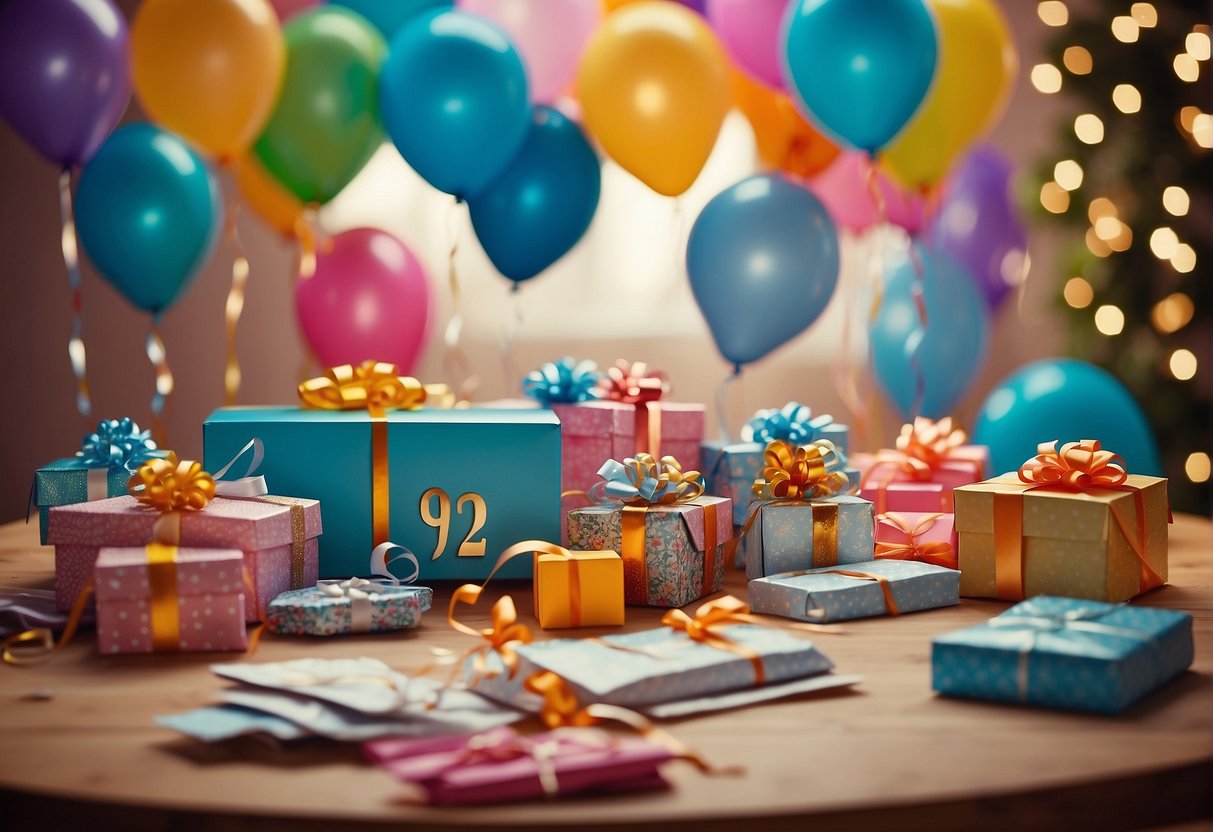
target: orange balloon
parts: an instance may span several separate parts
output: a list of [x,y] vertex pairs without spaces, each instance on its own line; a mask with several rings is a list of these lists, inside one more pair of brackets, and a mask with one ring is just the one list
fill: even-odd
[[628,4],[607,16],[584,50],[576,84],[586,127],[610,157],[652,189],[669,197],[684,193],[699,175],[713,148],[731,102],[726,57],[713,32],[700,16],[680,5],[663,1]]
[[267,0],[145,0],[136,15],[130,34],[132,81],[139,101],[152,120],[173,131],[222,161],[234,158],[252,144],[270,116],[284,74],[285,48],[278,18]]
[[303,215],[303,205],[294,194],[270,176],[253,152],[241,156],[235,167],[236,181],[240,192],[249,207],[278,232],[290,238],[298,237],[298,225]]
[[755,134],[758,157],[764,165],[804,178],[813,176],[827,168],[842,153],[839,148],[819,133],[800,115],[787,95],[759,83],[735,67],[731,73],[734,102],[750,122]]

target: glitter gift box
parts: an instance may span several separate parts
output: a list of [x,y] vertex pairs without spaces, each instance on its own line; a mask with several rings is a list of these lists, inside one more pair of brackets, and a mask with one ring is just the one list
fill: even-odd
[[279,634],[324,636],[393,631],[414,628],[420,623],[422,613],[431,609],[432,589],[357,579],[344,581],[326,581],[317,586],[284,592],[268,604],[265,622],[269,630]]
[[96,562],[96,624],[99,652],[104,654],[162,652],[243,651],[247,649],[242,551],[232,549],[181,548],[153,543],[145,547],[101,547]]
[[958,569],[958,547],[953,515],[940,513],[889,512],[876,516],[875,537],[875,559],[913,560],[953,569]]
[[873,507],[869,501],[849,494],[789,504],[773,501],[766,504],[756,501],[750,510],[756,513],[752,527],[742,540],[747,577],[751,579],[795,570],[871,561],[873,557]]
[[758,579],[749,583],[750,602],[754,612],[819,623],[918,611],[953,605],[959,603],[959,574],[954,570],[914,561],[882,560],[840,567],[797,571]]
[[[268,496],[250,499],[215,498],[203,511],[182,512],[179,544],[184,547],[229,548],[242,550],[254,591],[244,606],[249,621],[261,621],[267,604],[284,591],[314,585],[317,578],[317,537],[321,532],[320,504],[315,500]],[[62,609],[69,609],[91,577],[101,546],[141,546],[152,540],[159,513],[142,506],[134,497],[127,496],[52,508],[50,515],[49,542],[55,545],[55,580],[56,604]]]
[[989,465],[989,452],[986,446],[966,445],[963,431],[953,429],[951,419],[933,420],[920,418],[903,426],[895,448],[879,451],[873,454],[857,453],[851,456],[851,462],[860,472],[860,495],[874,503],[878,514],[889,511],[953,513],[952,489],[983,480]]
[[1120,713],[1188,668],[1193,660],[1192,616],[1177,611],[1045,596],[1039,596],[1018,604],[983,624],[938,636],[932,640],[932,687],[945,695],[1108,714]]

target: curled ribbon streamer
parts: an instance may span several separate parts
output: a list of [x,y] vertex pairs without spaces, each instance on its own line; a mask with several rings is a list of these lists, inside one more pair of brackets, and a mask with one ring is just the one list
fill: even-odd
[[[226,357],[224,377],[224,403],[229,406],[236,403],[242,379],[236,344],[237,329],[245,304],[245,294],[250,272],[250,267],[237,225],[240,208],[240,202],[233,189],[225,216],[225,238],[234,251],[231,273],[231,282],[225,304],[225,323]],[[231,160],[225,165],[235,178],[238,162]]]
[[765,445],[778,440],[797,445],[804,445],[820,439],[822,430],[833,423],[833,417],[827,414],[813,417],[810,407],[796,402],[790,402],[780,409],[765,409],[757,411],[743,428],[741,433],[743,441],[756,442]]
[[957,569],[957,555],[949,541],[920,542],[917,537],[929,530],[944,515],[940,513],[929,514],[922,517],[912,527],[907,517],[894,511],[876,516],[877,524],[885,523],[901,531],[906,537],[904,544],[882,541],[875,542],[874,559],[889,559],[918,561],[953,569]]
[[633,506],[668,505],[690,502],[703,494],[705,487],[701,473],[695,470],[684,471],[675,456],[664,456],[658,461],[650,454],[642,453],[621,462],[612,459],[604,463],[598,472],[601,482],[595,484],[587,494],[594,502],[615,502]]
[[168,363],[166,349],[159,330],[160,316],[157,314],[152,316],[145,342],[145,352],[155,372],[155,382],[154,393],[151,403],[151,430],[158,444],[165,445],[165,429],[161,417],[168,399],[175,387],[174,377]]
[[[268,486],[263,475],[256,475],[264,459],[264,442],[258,437],[254,437],[230,460],[212,476],[216,482],[215,495],[227,498],[251,498],[268,495]],[[251,457],[244,475],[231,481],[223,479],[230,469],[243,457],[251,452]]]
[[646,452],[655,456],[659,453],[661,434],[661,410],[656,404],[670,388],[664,374],[657,372],[650,373],[645,362],[632,363],[620,358],[598,382],[601,398],[635,406],[635,437],[637,453]]
[[598,384],[602,376],[595,362],[588,360],[576,362],[570,357],[565,357],[557,361],[545,363],[540,367],[527,373],[522,382],[522,393],[546,405],[561,403],[575,403],[598,399],[602,394]]
[[162,455],[148,430],[141,430],[137,424],[128,417],[117,419],[107,419],[99,421],[96,431],[83,438],[81,450],[76,452],[76,458],[83,464],[91,468],[123,467],[130,470],[150,457]]
[[178,460],[175,453],[170,452],[166,457],[150,459],[142,463],[128,483],[129,493],[139,501],[163,513],[185,510],[202,510],[215,496],[216,483],[212,476],[204,470],[199,462],[192,460]]
[[72,322],[68,346],[68,352],[72,370],[77,382],[76,406],[80,415],[89,415],[92,411],[90,392],[86,372],[86,350],[82,335],[83,323],[83,304],[81,272],[79,266],[79,250],[71,191],[71,167],[64,167],[60,174],[58,182],[61,224],[61,251],[71,290],[71,302]]

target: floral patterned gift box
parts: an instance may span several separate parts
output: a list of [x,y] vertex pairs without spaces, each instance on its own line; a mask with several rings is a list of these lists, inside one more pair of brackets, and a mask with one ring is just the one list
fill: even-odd
[[934,637],[932,644],[932,683],[934,690],[946,695],[1108,714],[1118,714],[1189,667],[1193,659],[1192,620],[1189,614],[1177,611],[1046,596],[1038,596],[1015,605],[987,623]]
[[881,615],[906,613],[953,605],[959,603],[959,573],[951,569],[912,561],[882,560],[831,568],[796,571],[751,581],[749,587],[751,606],[755,612],[821,623]]
[[354,578],[344,581],[321,581],[318,586],[285,592],[270,602],[267,611],[266,623],[269,630],[278,634],[323,636],[393,631],[414,628],[420,623],[422,613],[431,608],[432,590],[426,587],[416,587],[363,579]]

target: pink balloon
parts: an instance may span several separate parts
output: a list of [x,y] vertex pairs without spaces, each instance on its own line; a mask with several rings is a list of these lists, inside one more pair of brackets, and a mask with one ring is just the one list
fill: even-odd
[[459,0],[458,5],[463,10],[489,19],[504,29],[520,53],[525,65],[533,102],[549,103],[565,92],[575,73],[583,47],[601,18],[600,0]]
[[304,10],[318,5],[318,0],[269,0],[270,4],[273,8],[280,21],[285,22],[291,17]]
[[318,248],[316,269],[312,277],[298,279],[295,296],[297,316],[305,337],[323,366],[357,363],[369,359],[396,363],[404,374],[412,371],[428,340],[432,314],[429,283],[424,268],[413,253],[399,239],[378,229],[360,228],[337,234]]
[[[822,201],[837,225],[854,232],[862,232],[876,224],[877,210],[867,181],[871,163],[865,153],[849,152],[842,154],[830,167],[809,181],[808,186]],[[877,171],[877,186],[883,197],[886,222],[899,226],[913,235],[922,229],[924,217],[924,198],[902,189],[884,174]]]
[[783,16],[790,0],[706,0],[706,16],[739,67],[758,81],[778,90],[784,89],[780,57],[781,48],[780,33]]

